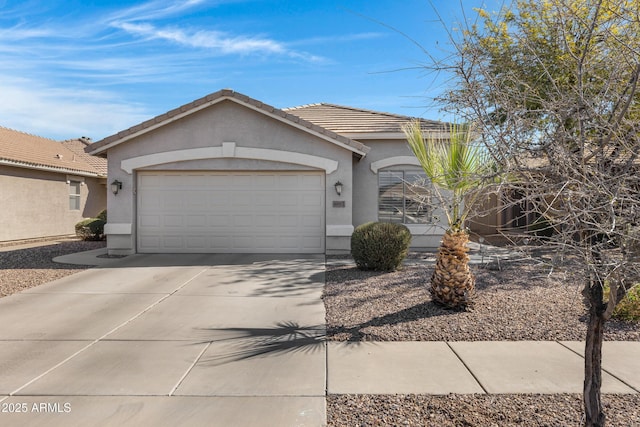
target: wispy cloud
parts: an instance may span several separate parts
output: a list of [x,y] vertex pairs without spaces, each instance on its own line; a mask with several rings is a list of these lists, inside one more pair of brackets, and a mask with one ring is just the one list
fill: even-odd
[[[148,2],[128,8],[122,9],[113,13],[109,16],[108,20],[113,21],[144,21],[160,19],[177,15],[187,10],[192,9],[200,5],[206,4],[210,7],[213,2],[205,0],[185,0],[179,1],[153,0]],[[218,4],[223,2],[217,1]]]
[[0,92],[4,98],[12,101],[0,103],[0,115],[3,119],[4,125],[8,124],[18,130],[27,130],[32,133],[59,139],[83,136],[98,138],[104,137],[149,118],[149,113],[141,106],[119,100],[109,93],[95,90],[62,89],[48,86],[34,81],[7,76],[0,76]]
[[385,34],[376,32],[364,32],[366,33],[343,34],[339,34],[331,36],[308,38],[289,43],[288,46],[305,45],[314,45],[332,43],[342,43],[363,40],[368,40],[381,38],[386,36]]
[[165,40],[185,46],[197,48],[206,48],[215,50],[223,54],[248,54],[252,53],[269,54],[285,54],[289,51],[283,44],[271,39],[265,38],[245,36],[231,36],[223,32],[215,31],[198,30],[189,32],[176,28],[159,28],[147,23],[135,24],[123,22],[112,24],[116,27],[128,32],[128,33],[150,39],[158,39]]
[[323,57],[292,49],[293,43],[286,43],[260,35],[232,34],[223,31],[207,30],[192,28],[188,29],[158,25],[152,22],[184,13],[190,10],[205,5],[209,7],[229,3],[235,3],[242,0],[187,0],[177,1],[153,0],[137,6],[121,10],[109,16],[105,22],[110,26],[147,41],[160,40],[191,48],[206,49],[217,55],[267,55],[284,56],[305,61],[318,62],[324,61]]

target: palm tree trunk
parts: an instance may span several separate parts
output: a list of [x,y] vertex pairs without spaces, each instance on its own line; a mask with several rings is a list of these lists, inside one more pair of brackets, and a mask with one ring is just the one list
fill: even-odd
[[469,263],[468,249],[466,245],[468,241],[468,234],[464,231],[456,231],[448,230],[444,235],[437,257],[436,265],[431,280],[431,286],[430,291],[434,302],[447,308],[456,309],[471,309],[473,305],[475,296],[475,279],[469,268]]

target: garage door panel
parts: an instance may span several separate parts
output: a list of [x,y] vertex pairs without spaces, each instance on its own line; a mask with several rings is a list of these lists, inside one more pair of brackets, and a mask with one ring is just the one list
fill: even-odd
[[304,227],[316,227],[316,231],[322,228],[324,222],[323,217],[322,217],[318,215],[305,215],[300,218]]
[[165,216],[164,217],[164,226],[168,228],[180,228],[184,227],[183,216],[177,215],[167,215]]
[[197,250],[206,249],[207,247],[207,238],[204,236],[185,236],[185,247],[188,249],[199,249]]
[[189,216],[185,216],[185,225],[190,228],[200,228],[205,229],[207,224],[207,217],[204,215],[187,215]]
[[160,227],[162,223],[162,217],[161,217],[157,215],[139,215],[138,224],[139,226],[144,227]]
[[[253,216],[251,215],[243,215],[239,214],[232,217],[232,223],[234,226],[241,227],[251,227],[254,222],[253,220]],[[236,234],[242,232],[242,230],[236,230]]]
[[273,227],[278,225],[278,217],[275,215],[256,215],[254,219],[254,225],[257,227]]
[[324,173],[298,172],[273,172],[205,172],[199,173],[177,172],[140,172],[138,180],[138,246],[140,252],[294,252],[324,253]]
[[278,217],[278,221],[277,223],[280,228],[285,228],[296,227],[300,224],[299,218],[298,216],[290,215],[281,215]]
[[228,227],[231,222],[231,215],[225,214],[221,214],[223,215],[209,215],[208,218],[208,224],[213,227]]

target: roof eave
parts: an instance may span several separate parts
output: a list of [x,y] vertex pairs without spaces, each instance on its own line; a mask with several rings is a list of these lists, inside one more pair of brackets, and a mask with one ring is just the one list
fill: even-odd
[[[251,102],[244,101],[241,97],[250,98],[235,92],[231,92],[201,103],[190,108],[179,107],[180,112],[162,120],[158,120],[159,116],[155,118],[156,122],[147,126],[143,126],[139,130],[128,133],[128,129],[119,134],[127,133],[118,138],[117,134],[88,146],[85,150],[89,155],[104,155],[110,148],[135,138],[171,123],[199,111],[226,100],[232,101],[294,127],[316,136],[350,151],[361,157],[366,156],[370,148],[343,135],[328,130],[296,116],[257,101],[258,106]],[[350,145],[355,142],[358,146]]]
[[[406,141],[407,137],[403,132],[340,132],[340,134],[351,139],[358,140],[401,140]],[[429,135],[438,138],[443,138],[445,139],[449,137],[449,132],[441,132],[437,133],[434,131],[424,131],[429,133]]]
[[0,165],[23,168],[28,169],[59,173],[74,175],[79,176],[99,178],[106,178],[106,175],[102,175],[98,173],[96,173],[68,168],[45,165],[34,163],[25,162],[8,159],[0,159]]

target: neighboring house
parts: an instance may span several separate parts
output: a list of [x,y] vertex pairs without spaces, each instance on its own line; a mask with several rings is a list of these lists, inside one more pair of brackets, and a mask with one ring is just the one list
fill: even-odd
[[75,234],[74,225],[84,217],[93,217],[106,207],[106,160],[94,157],[89,164],[90,156],[82,151],[86,141],[71,140],[61,143],[54,140],[32,135],[6,128],[0,127],[0,222],[0,242],[58,236]]
[[[410,117],[327,104],[316,104],[281,110],[231,90],[221,90],[87,146],[87,153],[108,157],[109,183],[115,190],[108,192],[109,219],[105,229],[110,254],[151,253],[265,252],[284,253],[337,253],[349,251],[353,228],[368,221],[381,220],[405,223],[413,231],[413,248],[436,248],[447,222],[444,215],[428,203],[429,191],[415,188],[412,183],[425,181],[422,170],[408,147],[400,126],[409,121]],[[443,131],[443,123],[424,120],[424,130]]]

